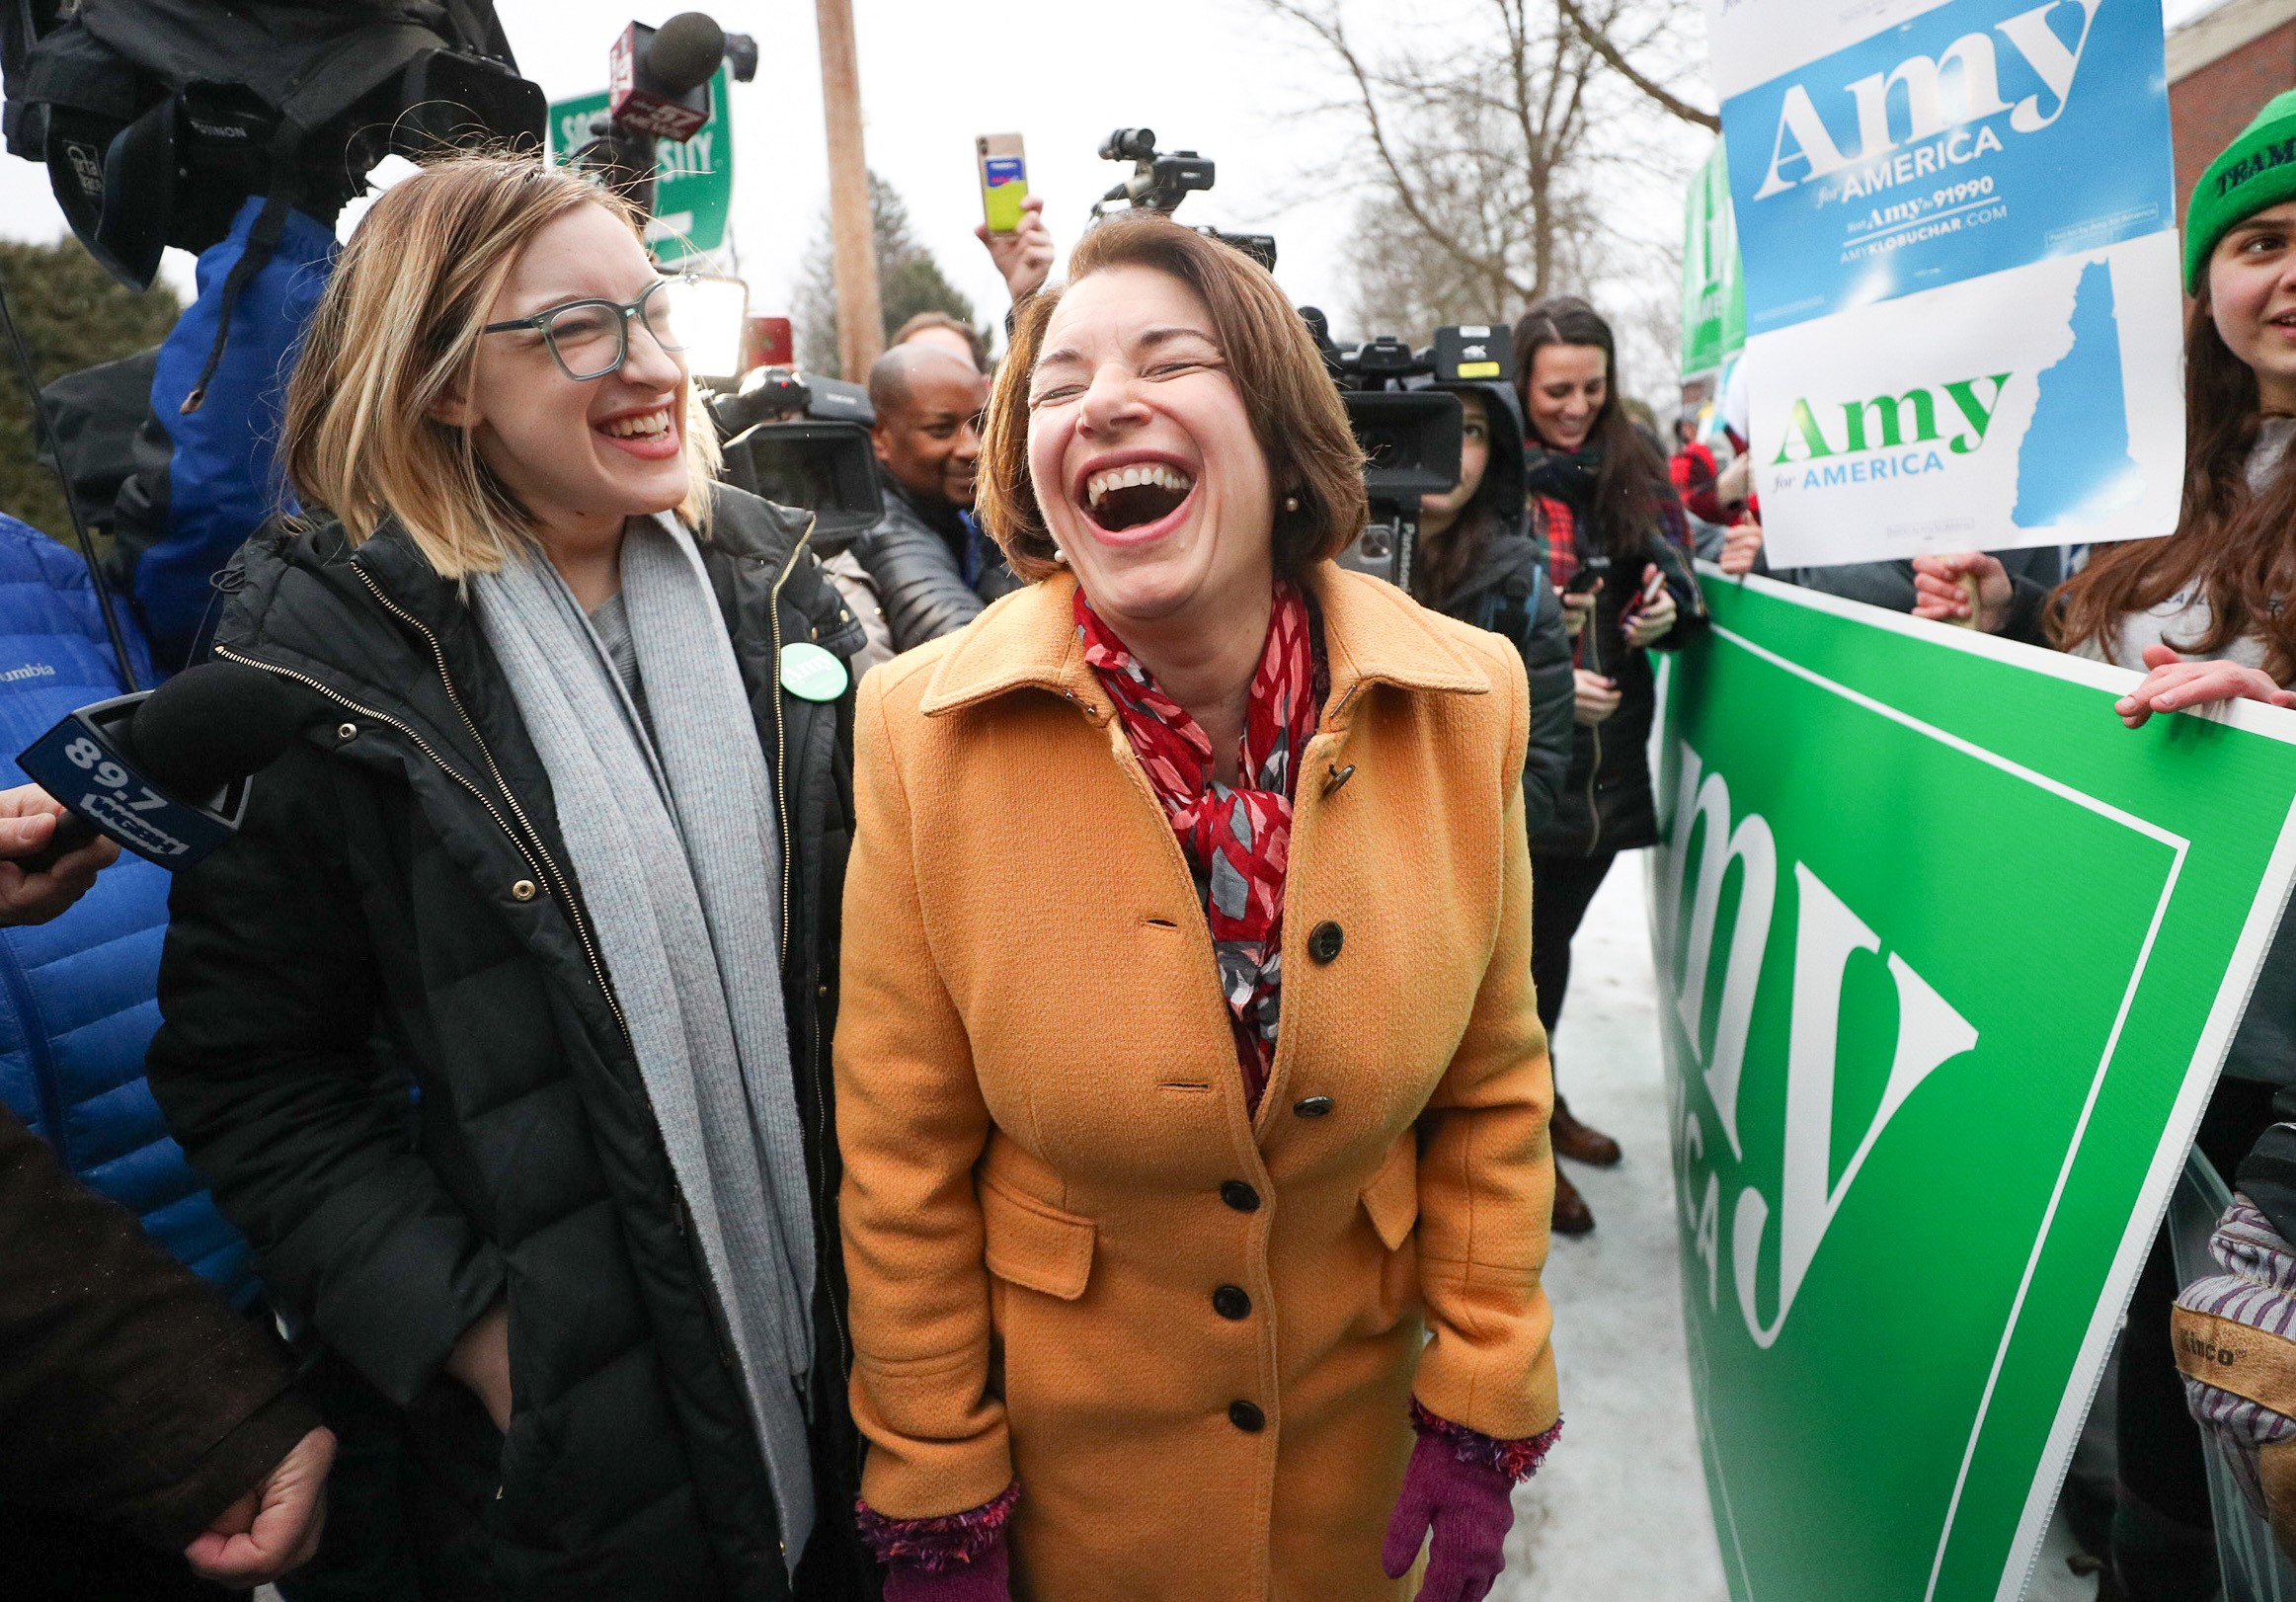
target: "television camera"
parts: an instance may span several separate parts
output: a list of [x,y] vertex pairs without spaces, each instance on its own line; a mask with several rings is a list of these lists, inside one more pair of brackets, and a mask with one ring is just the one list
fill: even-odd
[[875,413],[863,385],[766,366],[751,372],[736,392],[714,396],[708,405],[722,439],[725,482],[780,504],[812,511],[818,545],[832,550],[877,523],[884,512],[870,433]]
[[[1146,127],[1118,128],[1103,141],[1098,152],[1102,160],[1134,163],[1133,173],[1106,193],[1090,209],[1094,221],[1103,219],[1111,202],[1123,201],[1127,209],[1146,209],[1171,214],[1189,194],[1214,188],[1217,164],[1193,151],[1158,152],[1154,130]],[[1278,248],[1272,235],[1231,233],[1200,226],[1196,231],[1245,253],[1273,273]]]
[[1333,343],[1325,315],[1314,307],[1300,309],[1339,389],[1365,462],[1364,475],[1371,516],[1363,534],[1337,559],[1342,566],[1376,575],[1408,590],[1414,565],[1421,498],[1450,492],[1460,480],[1464,414],[1458,397],[1441,384],[1512,380],[1511,352],[1504,328],[1465,325],[1437,329],[1432,346],[1416,351],[1395,336],[1383,336],[1346,348]]

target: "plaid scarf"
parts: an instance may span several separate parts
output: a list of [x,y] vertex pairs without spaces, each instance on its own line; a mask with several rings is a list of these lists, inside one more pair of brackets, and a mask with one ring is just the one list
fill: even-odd
[[1085,658],[1103,685],[1191,865],[1206,912],[1249,1103],[1255,1110],[1269,1079],[1280,1011],[1282,918],[1298,761],[1319,719],[1322,698],[1307,605],[1296,588],[1279,580],[1265,647],[1251,684],[1238,769],[1244,787],[1232,789],[1215,779],[1212,740],[1186,710],[1164,692],[1077,590],[1073,605]]

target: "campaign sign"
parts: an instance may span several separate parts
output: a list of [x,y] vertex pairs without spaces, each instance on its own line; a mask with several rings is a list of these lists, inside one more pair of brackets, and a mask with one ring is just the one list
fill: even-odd
[[1707,571],[1714,626],[1669,663],[1652,749],[1666,815],[1650,880],[1694,1397],[1723,1567],[1738,1602],[2012,1602],[2021,1594],[2120,1320],[2296,871],[2296,716],[2245,703],[2220,717],[2161,716],[2133,733],[2110,710],[2135,675],[1758,580],[1725,582]]
[[[724,247],[731,207],[733,168],[728,74],[722,63],[710,83],[710,116],[688,141],[657,140],[656,214],[647,228],[647,240],[664,266],[692,261]],[[551,103],[547,118],[553,160],[563,163],[590,141],[593,119],[607,110],[608,95],[604,92]]]
[[1814,0],[1709,0],[1737,241],[1743,257],[1753,444],[1772,562],[1783,566],[1877,560],[1943,550],[2091,542],[2162,535],[2174,526],[2182,461],[2176,217],[2160,0],[1894,0],[1846,12]]
[[1734,224],[1724,146],[1717,143],[1689,189],[1686,204],[1684,249],[1681,368],[1685,384],[1702,376],[1713,375],[1744,347],[1746,332],[1746,308],[1743,276]]

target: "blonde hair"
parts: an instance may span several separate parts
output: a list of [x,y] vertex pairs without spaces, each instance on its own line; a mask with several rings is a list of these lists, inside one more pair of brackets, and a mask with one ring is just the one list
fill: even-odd
[[[442,158],[388,190],[367,212],[344,251],[309,327],[286,395],[283,455],[286,479],[305,508],[333,514],[355,547],[373,535],[386,519],[397,519],[440,577],[451,579],[497,570],[516,546],[537,537],[532,516],[478,454],[471,431],[439,421],[433,409],[458,391],[470,371],[483,326],[524,247],[547,225],[584,204],[600,205],[642,235],[642,219],[621,196],[528,152],[480,152]],[[697,533],[707,533],[711,484],[720,462],[715,429],[688,378],[684,412],[689,494],[676,511]]]

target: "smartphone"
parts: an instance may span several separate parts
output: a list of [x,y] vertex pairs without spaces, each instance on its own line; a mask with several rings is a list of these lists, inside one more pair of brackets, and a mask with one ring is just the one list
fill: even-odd
[[1607,556],[1591,555],[1584,558],[1564,587],[1564,593],[1573,595],[1589,593],[1606,578],[1611,564]]
[[976,141],[987,226],[992,234],[1017,232],[1023,217],[1022,204],[1028,194],[1022,135],[1016,133],[978,136]]

